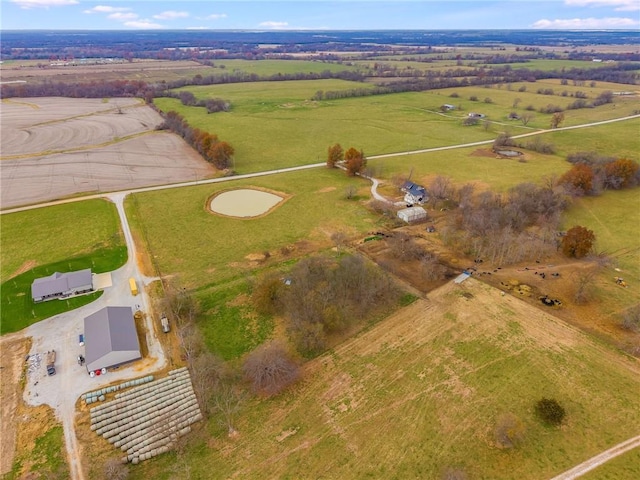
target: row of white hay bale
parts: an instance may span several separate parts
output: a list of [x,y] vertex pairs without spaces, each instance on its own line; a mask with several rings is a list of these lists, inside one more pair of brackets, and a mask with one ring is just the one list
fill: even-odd
[[152,420],[157,416],[163,414],[168,409],[175,409],[186,401],[195,400],[193,393],[185,390],[162,401],[148,406],[147,411],[139,411],[131,416],[129,419],[124,419],[114,422],[96,430],[96,433],[103,436],[107,439],[126,431],[130,431],[143,422]]
[[134,379],[120,384],[102,388],[98,390],[85,393],[81,395],[81,399],[85,400],[86,405],[99,401],[104,401],[106,394],[116,392],[123,389],[148,383],[154,380],[154,375],[150,375],[138,379]]
[[149,402],[157,399],[162,400],[163,397],[167,396],[180,389],[191,386],[189,378],[182,378],[177,378],[172,382],[158,383],[155,390],[151,389],[143,394],[132,398],[121,398],[100,406],[106,408],[96,409],[91,411],[91,416],[92,430],[103,427],[105,423],[110,423],[116,420],[121,420],[117,416],[124,411],[130,412],[131,408],[137,408],[136,405],[142,406]]
[[[184,385],[178,385],[176,389],[169,392],[164,392],[153,398],[149,398],[134,404],[123,404],[120,409],[108,414],[104,414],[100,416],[101,420],[92,425],[91,429],[96,431],[100,436],[104,433],[135,420],[141,416],[148,415],[150,411],[159,409],[171,403],[175,403],[174,397],[179,395],[186,396],[191,392],[191,386],[182,384]],[[108,426],[112,426],[107,429]]]
[[178,437],[189,432],[192,424],[203,419],[186,367],[169,372],[168,377],[140,385],[126,392],[116,394],[116,399],[91,409],[91,429],[128,454],[122,461],[137,463],[165,452],[172,448]]

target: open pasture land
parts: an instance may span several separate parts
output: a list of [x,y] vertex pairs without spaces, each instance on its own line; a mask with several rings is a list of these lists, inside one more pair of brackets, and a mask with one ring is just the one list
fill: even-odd
[[[292,391],[270,400],[252,400],[245,406],[236,425],[239,434],[231,440],[214,417],[206,431],[220,437],[203,439],[188,450],[186,461],[191,467],[191,478],[390,478],[438,478],[447,467],[462,468],[470,478],[534,480],[549,478],[634,435],[640,427],[639,410],[640,366],[637,361],[590,339],[587,335],[511,296],[471,279],[460,287],[450,283],[400,311],[365,332],[306,365],[302,381]],[[498,417],[510,412],[523,422],[525,433],[521,446],[511,450],[498,448],[494,431]],[[543,426],[534,414],[534,403],[543,397],[554,398],[567,410],[566,422],[560,429]],[[169,471],[176,457],[167,454],[132,470],[133,478],[173,478]]]
[[97,100],[56,98],[13,100],[2,103],[2,159],[0,163],[0,201],[3,209],[61,198],[82,193],[113,191],[145,186],[192,180],[215,175],[215,170],[179,137],[171,133],[154,131],[162,118],[149,107],[141,105],[138,100],[127,99]]
[[327,71],[334,73],[344,71],[355,71],[357,68],[351,65],[339,64],[330,62],[307,60],[275,60],[271,59],[255,61],[251,60],[231,59],[214,60],[214,69],[208,75],[218,76],[226,73],[243,72],[264,76],[294,74],[299,73],[306,74],[310,73],[317,74]]
[[[523,159],[498,158],[491,152],[491,145],[448,150],[369,160],[369,165],[382,172],[383,177],[389,179],[397,175],[407,175],[411,170],[417,182],[427,185],[434,176],[441,175],[450,177],[454,183],[462,184],[468,182],[476,184],[480,188],[490,188],[497,191],[505,191],[519,183],[526,182],[538,183],[545,177],[560,176],[573,166],[565,160],[568,154],[580,151],[593,151],[601,155],[640,161],[640,139],[637,135],[639,120],[634,119],[614,123],[564,131],[549,131],[534,137],[519,139],[514,141],[525,143],[536,138],[555,145],[558,152],[554,155],[547,155],[525,150]],[[497,126],[491,129],[495,136],[500,127]],[[626,207],[632,209],[635,205],[632,200]],[[629,190],[629,194],[637,196],[637,190]],[[518,131],[508,130],[513,134],[522,133]],[[599,196],[592,200],[598,202]]]
[[[194,61],[188,60],[181,60],[177,61],[140,59],[132,62],[96,64],[87,64],[51,66],[48,61],[26,60],[20,60],[5,62],[0,68],[0,76],[3,81],[24,81],[29,83],[60,82],[68,83],[81,82],[119,80],[140,80],[150,82],[177,80],[183,78],[190,78],[198,74],[207,75],[212,69]],[[43,68],[37,66],[43,64],[47,65]]]
[[[296,256],[309,251],[308,245],[332,246],[330,235],[339,230],[353,236],[377,227],[375,222],[380,219],[367,211],[357,199],[346,200],[345,191],[350,185],[360,189],[368,200],[369,183],[361,179],[347,177],[342,171],[319,168],[308,171],[294,172],[266,177],[234,181],[221,184],[190,187],[173,190],[135,194],[128,198],[125,203],[134,232],[147,246],[149,255],[157,264],[162,275],[176,276],[180,286],[204,288],[246,275],[261,264],[253,258],[261,259],[266,251],[275,258],[283,247],[292,247],[291,255]],[[265,216],[248,219],[229,218],[213,214],[207,210],[207,201],[215,192],[251,186],[285,194],[289,198]]]
[[[561,126],[568,126],[605,120],[635,114],[640,110],[640,91],[635,86],[602,82],[597,82],[595,87],[586,86],[561,85],[558,79],[551,79],[532,82],[519,82],[511,84],[479,87],[448,88],[434,91],[443,96],[440,106],[445,103],[451,104],[466,115],[469,112],[484,113],[491,122],[499,122],[513,134],[525,133],[533,128],[549,129],[552,114],[541,113],[540,109],[552,104],[565,109],[577,99],[573,95],[577,92],[582,92],[587,95],[586,101],[591,102],[605,91],[617,92],[626,91],[634,91],[635,95],[614,97],[613,103],[591,108],[565,110],[565,119]],[[509,120],[508,116],[512,111],[521,116],[525,114],[533,114],[533,117],[526,127],[518,120]],[[537,93],[538,89],[554,91],[552,96]],[[478,99],[474,101],[470,98],[475,97]],[[519,92],[522,87],[525,91]]]
[[[557,154],[565,158],[570,154],[578,152],[594,152],[605,157],[626,158],[640,162],[640,118],[623,121],[586,128],[563,131],[549,131],[539,137],[555,145],[557,150]],[[568,162],[566,170],[572,167]]]
[[77,297],[64,301],[56,300],[35,304],[31,300],[31,284],[34,279],[60,272],[90,268],[96,273],[114,270],[126,262],[127,253],[117,211],[111,202],[99,199],[91,200],[2,215],[2,228],[0,232],[1,286],[1,334],[19,330],[34,322],[58,313],[86,304],[95,299],[97,294]]
[[187,88],[201,98],[220,97],[231,101],[232,112],[208,115],[204,108],[183,106],[178,100],[165,98],[154,101],[164,111],[175,110],[185,117],[193,126],[216,134],[233,145],[235,149],[235,171],[243,173],[326,161],[328,146],[339,143],[346,149],[352,146],[363,150],[366,156],[491,139],[495,137],[495,133],[462,126],[462,115],[444,115],[436,111],[446,100],[431,92],[395,94],[321,101],[310,100],[318,90],[329,91],[372,87],[359,83],[332,80],[322,81],[257,83]]

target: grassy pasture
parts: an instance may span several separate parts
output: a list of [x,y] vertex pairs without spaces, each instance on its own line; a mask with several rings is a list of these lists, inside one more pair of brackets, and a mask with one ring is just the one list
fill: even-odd
[[[637,413],[639,408],[640,368],[638,362],[594,341],[582,333],[515,298],[500,296],[498,291],[471,280],[462,288],[473,297],[465,298],[460,289],[450,284],[417,302],[306,365],[303,381],[292,391],[270,400],[252,400],[246,405],[236,425],[240,435],[230,441],[215,417],[206,427],[206,435],[186,452],[185,464],[190,465],[191,478],[389,478],[438,478],[447,466],[461,466],[471,478],[530,479],[549,478],[636,434],[640,425]],[[526,436],[521,446],[511,451],[498,448],[492,433],[497,417],[509,411],[525,424]],[[543,426],[533,413],[533,404],[543,396],[555,398],[567,409],[567,421],[561,429]],[[170,453],[133,468],[133,478],[175,478],[170,469],[176,458]]]
[[[552,131],[544,134],[541,138],[555,145],[558,155],[565,157],[569,154],[584,151],[594,151],[601,155],[619,158],[627,158],[640,162],[640,137],[638,133],[640,129],[640,118],[596,126],[587,128],[556,132]],[[571,168],[568,163],[567,169]]]
[[336,72],[357,70],[354,66],[319,61],[301,60],[260,60],[258,61],[233,59],[214,60],[215,69],[207,74],[216,76],[228,72],[240,71],[255,74],[268,76],[280,74],[309,73],[321,73],[325,71]]
[[[596,238],[596,251],[605,253],[613,259],[613,267],[621,268],[619,273],[608,267],[601,272],[595,286],[600,298],[608,298],[600,307],[608,310],[604,314],[616,315],[626,308],[638,303],[638,288],[640,288],[640,248],[638,242],[640,235],[640,193],[637,188],[623,191],[608,191],[597,197],[586,197],[577,199],[563,217],[564,228],[570,228],[575,225],[582,225],[594,231]],[[622,276],[629,285],[627,289],[616,286],[612,278],[616,276]]]
[[110,271],[124,264],[127,258],[127,252],[115,207],[109,202],[102,200],[85,201],[3,215],[1,236],[2,252],[2,279],[1,292],[2,318],[0,329],[1,334],[17,331],[35,322],[89,303],[100,296],[101,292],[85,295],[64,300],[56,300],[35,304],[31,299],[31,284],[35,278],[51,275],[56,271],[61,272],[90,268],[96,273]]
[[327,148],[337,142],[347,149],[351,146],[364,149],[366,156],[490,139],[495,135],[478,128],[463,128],[461,115],[446,116],[433,111],[447,101],[432,93],[407,93],[316,102],[308,101],[317,90],[334,90],[336,85],[346,88],[366,88],[365,84],[331,81],[284,82],[280,85],[250,84],[248,88],[244,85],[225,85],[190,89],[198,96],[222,97],[231,100],[233,107],[230,113],[207,115],[204,109],[184,106],[176,99],[156,99],[159,109],[179,111],[195,127],[214,132],[221,138],[230,142],[235,147],[235,169],[242,173],[325,161]]
[[[150,254],[154,256],[161,273],[176,275],[183,286],[190,287],[208,288],[248,274],[255,268],[245,257],[251,254],[276,253],[283,247],[302,241],[330,246],[329,236],[338,229],[349,233],[364,232],[374,227],[377,218],[364,209],[358,200],[345,200],[345,190],[349,185],[366,190],[370,185],[363,180],[347,177],[342,171],[319,168],[312,170],[230,182],[220,185],[206,185],[159,192],[146,192],[128,197],[126,203],[128,217],[135,231],[147,239]],[[249,186],[266,188],[291,196],[268,215],[251,219],[238,219],[214,215],[206,210],[207,199],[216,192]]]
[[[485,156],[476,154],[478,148],[464,148],[388,158],[368,161],[370,165],[380,170],[385,178],[391,178],[397,175],[407,176],[413,170],[413,177],[416,181],[428,184],[430,178],[439,175],[448,176],[455,184],[474,183],[480,188],[490,188],[496,191],[505,191],[516,184],[524,182],[539,182],[544,177],[562,173],[570,168],[569,164],[563,159],[555,155],[543,155],[531,152],[526,153],[527,162],[521,162],[515,159],[497,158],[493,155]],[[491,149],[491,144],[479,148],[486,151]]]
[[640,449],[636,448],[618,457],[611,460],[580,477],[583,480],[635,480],[640,477]]
[[[235,170],[242,173],[324,161],[328,146],[338,142],[347,147],[363,148],[367,156],[448,145],[495,138],[497,131],[506,129],[515,134],[549,128],[551,115],[534,112],[535,117],[526,128],[518,121],[506,120],[510,111],[524,113],[526,105],[533,105],[537,109],[551,103],[566,107],[574,98],[559,96],[565,88],[569,93],[580,89],[593,98],[605,90],[622,90],[625,86],[602,83],[594,87],[561,86],[552,82],[527,84],[527,92],[517,92],[521,84],[500,88],[466,87],[416,93],[404,93],[316,102],[310,100],[318,90],[327,91],[371,87],[366,84],[336,80],[269,82],[193,87],[185,87],[200,98],[219,97],[232,101],[232,112],[209,115],[201,108],[183,106],[178,100],[163,98],[155,101],[160,109],[178,111],[194,126],[217,134],[235,146]],[[638,99],[619,97],[614,103],[591,109],[566,111],[565,126],[608,119],[630,114],[640,106]],[[462,126],[463,118],[471,111],[483,113],[494,123],[488,132],[483,126],[467,127]],[[451,103],[460,108],[444,115],[437,111],[443,103]],[[553,88],[557,95],[549,96],[535,93],[534,88]],[[516,109],[512,105],[518,97],[521,101]],[[459,98],[450,98],[451,93],[457,93]],[[480,101],[468,100],[475,95]],[[493,103],[483,102],[488,96]]]

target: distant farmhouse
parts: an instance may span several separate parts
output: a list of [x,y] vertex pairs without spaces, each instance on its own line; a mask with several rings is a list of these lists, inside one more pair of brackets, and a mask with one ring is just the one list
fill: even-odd
[[31,286],[31,293],[33,301],[37,303],[55,299],[67,298],[71,296],[94,291],[92,273],[90,268],[78,271],[65,273],[54,272],[51,276],[35,279]]
[[404,200],[406,204],[410,207],[414,205],[421,205],[428,200],[428,196],[425,187],[413,183],[409,181],[405,181],[401,187],[401,191],[405,192]]
[[86,367],[89,372],[93,372],[130,362],[142,358],[138,336],[131,307],[123,307],[109,306],[98,311],[84,319],[84,334]]

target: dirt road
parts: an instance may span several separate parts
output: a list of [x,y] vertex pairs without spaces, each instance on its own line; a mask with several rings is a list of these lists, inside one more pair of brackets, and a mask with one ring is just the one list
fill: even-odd
[[624,453],[640,446],[640,434],[615,446],[559,475],[553,478],[552,480],[572,480],[578,478],[601,465],[618,456]]

